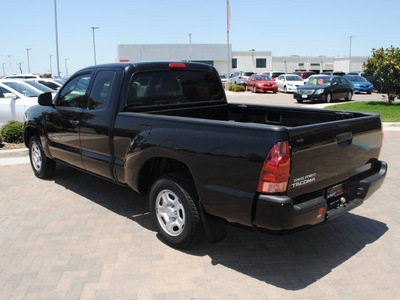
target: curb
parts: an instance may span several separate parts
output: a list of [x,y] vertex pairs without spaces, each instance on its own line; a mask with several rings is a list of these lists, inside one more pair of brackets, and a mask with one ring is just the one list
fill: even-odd
[[29,149],[25,148],[27,149],[23,149],[7,150],[0,150],[0,158],[8,158],[21,157],[28,156],[29,152]]

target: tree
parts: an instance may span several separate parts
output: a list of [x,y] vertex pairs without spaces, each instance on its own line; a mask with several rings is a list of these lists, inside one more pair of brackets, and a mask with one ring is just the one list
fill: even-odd
[[363,65],[364,71],[369,78],[369,80],[374,86],[376,90],[380,93],[387,94],[388,98],[389,104],[395,100],[396,96],[400,96],[400,48],[395,47],[391,46],[390,48],[386,49],[381,48],[372,50],[373,54]]

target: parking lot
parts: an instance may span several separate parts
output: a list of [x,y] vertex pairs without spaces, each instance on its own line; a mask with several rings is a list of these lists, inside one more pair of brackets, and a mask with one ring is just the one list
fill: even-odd
[[[229,102],[239,102],[248,103],[263,104],[292,106],[301,107],[311,108],[319,107],[323,107],[327,106],[327,103],[310,103],[312,102],[297,103],[296,99],[293,98],[293,94],[289,93],[285,94],[280,92],[274,94],[270,92],[263,93],[241,92],[234,92],[226,91],[227,97]],[[382,99],[382,95],[377,93],[369,94],[361,93],[363,94],[354,94],[352,100],[353,101],[379,101]],[[328,105],[344,103],[349,103],[349,101],[340,100]]]
[[[146,198],[127,189],[67,167],[58,165],[54,180],[40,180],[34,176],[26,156],[17,161],[2,157],[0,166],[1,190],[0,199],[2,206],[0,213],[0,299],[374,299],[400,299],[400,233],[398,196],[396,187],[400,178],[398,154],[400,147],[400,127],[385,126],[385,139],[380,158],[390,165],[384,186],[360,207],[332,222],[284,235],[262,233],[232,225],[228,226],[228,237],[219,243],[210,244],[205,240],[192,249],[183,251],[170,248],[159,240],[149,218]],[[300,105],[304,107],[318,107],[322,104],[297,104],[290,94],[274,94],[228,93],[228,101],[269,104]],[[353,99],[378,100],[380,95],[356,95]]]

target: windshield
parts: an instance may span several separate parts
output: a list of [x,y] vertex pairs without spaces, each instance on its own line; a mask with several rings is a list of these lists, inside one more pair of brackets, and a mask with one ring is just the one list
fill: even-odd
[[291,76],[287,76],[286,79],[288,81],[303,81],[303,79],[299,76],[293,75]]
[[273,72],[272,75],[272,77],[277,77],[283,74],[286,74],[283,72]]
[[253,72],[242,72],[242,74],[240,75],[245,76],[250,76],[254,74]]
[[271,77],[266,75],[257,75],[256,78],[256,80],[261,81],[272,81]]
[[316,73],[310,73],[304,72],[303,74],[303,78],[306,79],[310,77],[312,75]]
[[307,82],[306,85],[330,85],[333,77],[329,76],[313,76],[315,77],[311,77]]
[[42,92],[38,91],[32,87],[27,84],[25,84],[21,82],[3,82],[3,84],[4,84],[21,94],[27,97],[38,97],[41,93]]
[[45,92],[49,92],[53,93],[55,91],[51,89],[46,86],[43,85],[35,81],[25,81],[25,83],[26,83],[41,91],[45,93]]
[[349,80],[353,82],[367,82],[367,81],[364,77],[357,75],[353,75],[355,76],[348,76]]

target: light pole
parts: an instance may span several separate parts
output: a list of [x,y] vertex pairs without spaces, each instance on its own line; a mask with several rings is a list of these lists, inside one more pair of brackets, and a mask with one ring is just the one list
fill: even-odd
[[11,55],[9,52],[7,55],[9,59],[10,71],[10,75],[13,73],[12,70]]
[[191,42],[192,33],[187,34],[189,35],[190,50],[190,57],[189,62],[191,62],[192,58],[192,40]]
[[33,49],[29,48],[26,48],[27,54],[28,69],[28,73],[30,74],[31,73],[30,70],[30,66],[29,55],[29,51]]
[[351,72],[351,52],[352,38],[355,36],[348,36],[349,40],[350,40],[349,55],[349,72]]
[[95,39],[95,29],[99,29],[99,27],[90,27],[92,28],[93,36],[93,41],[94,57],[94,62],[95,66],[97,64],[96,61],[96,54]]
[[56,0],[54,0],[55,16],[55,25],[56,43],[56,50],[57,68],[57,77],[60,77],[59,58],[59,54],[58,41],[58,37],[57,20],[57,13]]
[[67,62],[68,58],[65,58],[65,65],[66,73],[66,77],[68,77],[68,73]]
[[55,56],[53,55],[49,55],[50,61],[50,72],[51,76],[53,76],[52,71],[52,58],[51,60],[52,56]]

